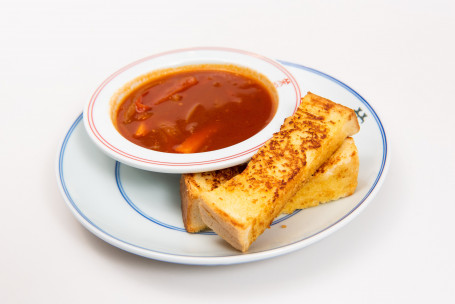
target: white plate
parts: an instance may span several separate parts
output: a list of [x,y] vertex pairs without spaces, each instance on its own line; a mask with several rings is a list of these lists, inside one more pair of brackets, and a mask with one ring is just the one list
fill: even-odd
[[310,91],[354,109],[358,115],[361,128],[360,132],[354,137],[359,151],[360,165],[357,190],[352,196],[316,207],[295,212],[294,214],[278,218],[252,245],[248,253],[241,253],[233,249],[219,237],[210,232],[191,234],[185,232],[181,218],[179,190],[179,175],[145,171],[124,165],[110,158],[101,152],[89,138],[81,122],[82,114],[77,118],[65,136],[58,154],[57,165],[57,177],[60,188],[69,207],[79,221],[90,231],[107,242],[129,252],[153,259],[176,263],[209,265],[230,264],[248,262],[274,257],[300,249],[321,239],[332,233],[354,218],[372,199],[379,189],[385,177],[389,162],[389,150],[385,132],[380,119],[371,106],[359,94],[343,83],[319,71],[295,64],[282,62],[296,78],[303,92]]

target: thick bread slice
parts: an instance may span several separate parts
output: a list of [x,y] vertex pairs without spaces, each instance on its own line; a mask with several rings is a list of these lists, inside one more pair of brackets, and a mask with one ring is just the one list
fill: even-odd
[[[327,202],[351,195],[356,190],[359,165],[358,153],[353,138],[350,137],[345,140],[341,146],[315,173],[289,201],[285,205],[281,213],[291,213],[298,209],[302,209],[315,206]],[[202,220],[199,210],[199,202],[201,193],[213,190],[244,170],[245,165],[240,165],[235,167],[209,172],[183,174],[181,177],[181,183],[180,188],[182,213],[185,229],[189,232],[198,232],[208,228]]]
[[357,181],[359,168],[359,160],[357,148],[353,138],[350,137],[345,140],[341,146],[314,174],[291,199],[287,202],[281,212],[291,214],[297,209],[303,209],[316,206],[320,204],[335,200],[352,195],[354,193],[358,183]]
[[270,225],[273,220],[281,211],[288,200],[293,197],[302,185],[302,181],[308,180],[315,172],[341,145],[345,138],[358,132],[359,128],[356,116],[353,110],[311,93],[308,93],[302,100],[301,104],[296,112],[268,142],[254,155],[244,171],[217,188],[201,195],[200,209],[202,220],[213,230],[235,248],[243,252],[247,251],[252,242]]
[[182,215],[185,229],[189,232],[198,232],[204,229],[208,228],[202,220],[199,210],[200,195],[205,192],[211,191],[243,171],[246,165],[241,165],[232,167],[221,170],[207,172],[183,174],[180,180],[180,191]]

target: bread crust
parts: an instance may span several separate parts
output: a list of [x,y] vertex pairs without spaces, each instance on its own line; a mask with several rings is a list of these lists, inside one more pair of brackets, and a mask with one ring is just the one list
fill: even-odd
[[358,132],[359,127],[355,113],[350,109],[309,92],[302,100],[301,104],[296,112],[282,127],[252,158],[245,170],[214,190],[202,193],[200,199],[199,206],[202,219],[207,225],[235,248],[243,252],[247,251],[253,241],[270,225],[273,220],[282,210],[286,202],[297,193],[302,186],[302,181],[307,181],[326,160],[340,147],[345,138]]
[[[349,137],[343,143],[339,149],[330,157],[286,204],[281,212],[289,214],[298,209],[303,209],[316,206],[320,204],[339,199],[353,194],[357,186],[357,181],[359,166],[359,161],[357,149],[353,138]],[[200,194],[206,191],[210,191],[216,188],[244,170],[245,165],[241,165],[236,167],[220,170],[222,178],[219,177],[219,171],[215,171],[200,173],[183,174],[181,177],[181,193],[182,211],[184,226],[188,232],[194,233],[208,228],[200,216],[199,207]]]
[[189,232],[197,232],[206,228],[206,226],[202,220],[199,210],[199,190],[197,187],[192,176],[188,176],[185,178],[180,178],[180,190],[182,210],[182,216],[185,229]]
[[203,222],[199,210],[200,195],[205,192],[213,190],[244,170],[245,165],[239,165],[234,167],[209,172],[195,173],[191,173],[182,175],[180,181],[180,189],[182,216],[185,229],[189,232],[193,233],[198,232],[207,228],[207,225]]
[[291,214],[297,209],[303,209],[313,207],[328,202],[352,195],[354,193],[358,183],[359,160],[357,148],[353,138],[349,137],[344,141],[342,145],[314,174],[290,200],[285,205],[281,213]]

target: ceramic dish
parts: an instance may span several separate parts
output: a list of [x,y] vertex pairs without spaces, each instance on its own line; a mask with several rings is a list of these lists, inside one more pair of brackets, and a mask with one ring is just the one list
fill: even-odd
[[[103,82],[95,92],[84,110],[84,123],[90,137],[99,148],[111,157],[125,164],[138,168],[151,171],[167,173],[181,173],[209,171],[229,167],[246,162],[280,127],[285,119],[295,111],[300,102],[301,96],[299,87],[292,74],[287,71],[280,63],[262,56],[242,51],[222,48],[194,48],[167,52],[155,55],[134,62],[116,72]],[[112,108],[116,101],[111,99],[125,84],[133,82],[130,86],[137,86],[135,79],[152,71],[201,64],[213,64],[234,65],[248,68],[265,76],[275,87],[278,97],[278,103],[276,112],[273,118],[261,131],[244,141],[229,147],[209,152],[184,154],[159,152],[141,147],[129,141],[119,134],[111,119]]]
[[191,234],[185,232],[181,217],[179,190],[179,174],[167,174],[140,170],[116,161],[102,153],[88,136],[82,124],[82,114],[77,118],[66,133],[59,150],[57,161],[57,179],[65,201],[78,220],[90,231],[105,241],[126,251],[152,259],[183,264],[216,265],[250,262],[278,256],[303,248],[333,233],[358,215],[374,197],[384,180],[389,163],[389,149],[383,125],[379,117],[370,104],[348,86],[332,77],[313,69],[291,63],[282,62],[295,77],[304,92],[309,91],[350,107],[356,111],[361,128],[360,132],[354,136],[359,153],[360,165],[357,190],[352,196],[319,206],[295,212],[291,215],[278,217],[271,227],[254,242],[247,253],[240,253],[232,248],[220,238],[211,232]]

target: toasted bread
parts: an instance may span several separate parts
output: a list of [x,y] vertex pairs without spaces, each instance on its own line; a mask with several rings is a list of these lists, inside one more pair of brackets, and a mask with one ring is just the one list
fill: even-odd
[[335,200],[352,195],[357,187],[357,182],[359,167],[359,160],[357,148],[353,138],[350,137],[345,140],[341,146],[313,175],[291,199],[287,202],[282,210],[282,213],[292,214],[296,209],[303,209],[316,206],[320,204]]
[[182,216],[185,229],[189,232],[198,232],[209,227],[205,224],[202,220],[199,210],[199,204],[200,196],[202,193],[214,190],[222,184],[226,182],[236,175],[242,172],[246,165],[240,165],[224,169],[207,172],[183,174],[180,180],[180,189]]
[[[351,195],[356,190],[359,164],[358,153],[352,137],[346,139],[338,150],[327,160],[289,201],[285,205],[281,213],[292,213],[298,209],[303,209]],[[235,167],[208,172],[183,174],[181,178],[181,183],[180,187],[183,222],[186,230],[192,233],[200,231],[209,228],[202,220],[199,210],[199,201],[201,193],[213,190],[243,171],[246,165],[241,165]]]
[[357,119],[353,110],[311,93],[307,93],[296,112],[268,142],[254,155],[244,171],[213,190],[202,194],[199,207],[203,222],[234,247],[243,252],[247,251],[252,243],[271,223],[276,216],[280,214],[286,202],[293,197],[302,186],[302,181],[307,181],[316,171],[341,145],[346,138],[358,132],[359,128]]

